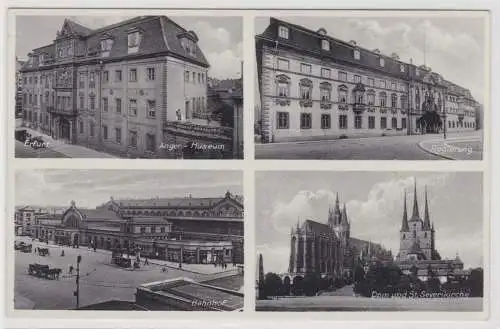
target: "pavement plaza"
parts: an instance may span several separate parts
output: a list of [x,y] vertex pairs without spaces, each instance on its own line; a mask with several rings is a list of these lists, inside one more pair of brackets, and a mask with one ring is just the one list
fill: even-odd
[[[130,269],[120,268],[115,265],[111,264],[111,252],[99,250],[95,252],[84,247],[74,248],[55,246],[37,242],[28,242],[33,244],[33,248],[39,246],[43,248],[49,247],[50,256],[39,256],[38,254],[15,251],[15,295],[22,299],[31,301],[36,309],[71,309],[76,307],[76,298],[72,295],[76,288],[75,270],[72,275],[68,273],[70,264],[76,269],[77,254],[83,257],[80,266],[80,307],[113,299],[118,300],[133,301],[137,286],[144,283],[158,281],[180,277],[186,277],[198,281],[204,281],[224,271],[221,267],[216,268],[212,265],[183,264],[183,269],[174,268],[174,263],[158,261],[149,261],[149,265],[144,265],[144,259],[139,269]],[[62,273],[60,280],[50,280],[29,275],[27,270],[30,263],[36,263],[50,266],[50,268],[62,268]],[[225,272],[237,271],[230,266]],[[63,248],[65,256],[60,255]]]

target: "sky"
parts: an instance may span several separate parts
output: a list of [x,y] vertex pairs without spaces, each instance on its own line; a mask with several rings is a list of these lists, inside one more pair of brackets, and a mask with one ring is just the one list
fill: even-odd
[[242,172],[236,171],[222,171],[134,170],[75,170],[38,169],[34,170],[16,170],[16,177],[15,200],[16,206],[24,205],[45,206],[70,206],[71,200],[75,201],[77,206],[83,208],[93,208],[110,200],[111,195],[114,199],[126,198],[184,197],[190,194],[194,197],[223,197],[227,191],[237,195],[242,195]]
[[[241,74],[241,63],[243,59],[242,34],[242,17],[184,16],[168,16],[175,22],[187,30],[193,30],[199,36],[199,45],[211,66],[209,70],[209,76],[217,78],[239,78]],[[56,36],[56,32],[61,29],[65,18],[71,19],[90,28],[95,29],[122,21],[133,17],[127,16],[115,16],[111,17],[105,16],[16,16],[16,56],[22,60],[27,59],[27,54],[36,48],[52,43]]]
[[290,235],[291,227],[307,219],[311,219],[326,224],[329,205],[333,205],[337,191],[341,203],[346,203],[348,217],[351,223],[351,236],[380,243],[395,255],[399,252],[399,232],[402,220],[404,194],[407,190],[407,205],[410,217],[413,207],[413,190],[414,178],[417,182],[417,195],[421,218],[424,210],[424,186],[427,185],[430,219],[434,224],[436,232],[436,247],[442,258],[455,258],[457,251],[466,268],[481,266],[483,261],[483,206],[481,173],[471,172],[331,172],[324,171],[308,172],[281,171],[256,172],[256,245],[257,253],[262,253],[265,272],[287,272],[290,251]]
[[[410,57],[416,65],[424,64],[424,48],[426,56],[426,65],[446,79],[470,90],[474,98],[484,105],[485,89],[484,79],[486,43],[485,28],[485,18],[468,16],[455,12],[453,16],[440,12],[432,15],[421,13],[403,17],[392,16],[382,17],[355,16],[331,17],[277,17],[285,21],[303,26],[315,31],[322,27],[326,29],[328,35],[345,41],[355,40],[359,46],[368,49],[378,48],[384,55],[389,55],[395,52],[399,55],[401,60],[409,63]],[[269,17],[257,17],[255,23],[255,34],[261,34],[269,24]]]

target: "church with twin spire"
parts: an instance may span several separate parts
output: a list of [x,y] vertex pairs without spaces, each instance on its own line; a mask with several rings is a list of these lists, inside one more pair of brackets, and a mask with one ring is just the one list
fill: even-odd
[[406,191],[403,204],[403,215],[400,233],[400,248],[395,261],[399,268],[406,274],[414,273],[422,280],[426,280],[432,276],[438,277],[441,282],[445,282],[451,277],[462,276],[468,274],[463,269],[464,265],[458,255],[453,259],[442,259],[436,248],[436,233],[434,225],[430,218],[430,210],[428,198],[427,186],[425,186],[424,199],[425,201],[423,219],[420,216],[420,212],[418,204],[417,184],[415,179],[414,188],[412,216],[408,218],[406,195]]

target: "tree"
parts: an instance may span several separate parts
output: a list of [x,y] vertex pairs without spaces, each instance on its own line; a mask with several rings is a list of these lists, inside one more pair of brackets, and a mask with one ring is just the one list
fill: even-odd
[[468,279],[466,282],[467,287],[470,289],[471,293],[471,297],[483,297],[483,288],[484,290],[483,282],[484,278],[483,269],[481,268],[477,268],[472,270]]
[[212,114],[219,118],[222,126],[231,127],[235,126],[234,125],[234,109],[231,105],[226,102],[222,101],[220,101],[216,109]]
[[271,272],[270,272],[265,275],[264,284],[264,294],[266,297],[269,296],[280,296],[283,294],[283,290],[281,278],[276,274]]

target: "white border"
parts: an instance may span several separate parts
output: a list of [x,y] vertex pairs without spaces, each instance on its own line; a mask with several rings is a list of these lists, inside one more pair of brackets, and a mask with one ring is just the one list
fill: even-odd
[[[484,161],[451,162],[447,161],[314,161],[307,160],[287,161],[252,160],[254,152],[253,133],[254,81],[253,62],[255,57],[252,19],[248,16],[293,15],[305,15],[318,12],[280,10],[272,13],[261,10],[225,11],[217,11],[216,15],[244,16],[244,94],[245,160],[214,161],[210,160],[191,161],[187,160],[80,160],[12,159],[13,141],[6,137],[8,153],[3,152],[11,168],[70,168],[103,169],[110,168],[184,169],[188,170],[203,169],[244,169],[245,212],[246,216],[245,225],[245,313],[227,313],[143,312],[133,312],[131,316],[125,312],[104,312],[35,311],[36,317],[25,318],[11,317],[6,319],[8,327],[25,328],[29,327],[46,328],[145,328],[217,327],[232,327],[238,323],[250,327],[259,326],[263,328],[280,326],[299,327],[304,325],[366,327],[366,321],[373,320],[388,321],[408,320],[412,313],[348,312],[271,313],[253,312],[255,275],[254,228],[254,170],[346,170],[361,171],[365,170],[400,171],[483,171],[485,208],[484,213],[485,230],[489,229],[490,218],[500,218],[490,217],[489,204],[490,181],[494,174],[490,172],[492,156],[499,153],[491,149],[490,139],[498,141],[498,133],[492,128],[493,137],[488,132],[493,118],[499,119],[490,105],[499,103],[497,93],[493,93],[490,103],[484,102]],[[398,9],[491,9],[492,53],[489,61],[492,65],[487,71],[491,69],[498,75],[498,61],[490,60],[498,57],[496,24],[499,6],[497,2],[484,0],[474,1],[457,0],[446,3],[438,3],[434,0],[415,0],[395,3],[391,0],[380,0],[372,2],[357,0],[330,2],[319,0],[300,1],[294,0],[275,2],[259,0],[231,3],[220,0],[205,1],[195,0],[188,5],[179,0],[144,0],[140,2],[125,2],[117,0],[98,1],[72,0],[47,0],[42,4],[32,0],[22,1],[9,1],[3,5],[30,7],[81,7],[108,8],[112,7],[145,8],[184,8],[188,7],[209,8],[321,8],[367,9],[393,8],[397,5]],[[470,322],[463,324],[448,322],[432,323],[427,321],[459,320],[472,320],[465,313],[440,313],[418,312],[412,320],[423,320],[428,322],[396,322],[370,323],[370,328],[405,328],[409,329],[425,327],[440,328],[489,328],[498,322],[498,314],[492,311],[489,322]],[[1,55],[4,59],[4,70],[13,82],[14,70],[5,59],[13,63],[14,48],[10,42]],[[6,269],[9,274],[13,273],[12,266],[8,266],[11,255],[12,230],[9,226],[5,232],[6,252]],[[10,109],[14,102],[13,84],[9,84],[7,96],[5,87],[1,89],[5,103],[4,109]],[[491,310],[499,309],[496,296],[499,292],[497,283],[493,280],[491,287]],[[8,205],[12,205],[13,188],[13,176],[11,171],[6,178]],[[498,279],[498,254],[495,259],[491,259],[491,276],[485,276],[486,288],[490,277]],[[500,234],[498,222],[493,219],[491,229],[485,232],[485,238]],[[134,15],[164,13],[166,11],[150,10],[134,10]],[[189,11],[189,15],[215,15],[214,11],[198,10]],[[7,222],[12,226],[13,210],[7,210]],[[186,10],[168,10],[168,14],[176,13],[188,16]],[[491,250],[500,250],[498,239],[492,238],[494,245]],[[498,185],[494,186],[493,200],[499,199]],[[493,215],[498,215],[498,202],[493,201]],[[13,136],[13,124],[6,128],[7,136]],[[325,323],[330,320],[353,320],[349,322]],[[498,90],[497,80],[493,80],[491,86]],[[123,10],[113,8],[112,11],[123,15]],[[490,260],[488,251],[485,255],[485,264]],[[2,87],[6,84],[5,73],[2,77]],[[5,110],[1,115],[8,113],[10,121],[11,111]],[[7,38],[7,32],[3,30],[2,37]],[[6,293],[12,285],[6,284]],[[72,11],[81,15],[83,10]],[[485,79],[490,79],[487,73]]]

